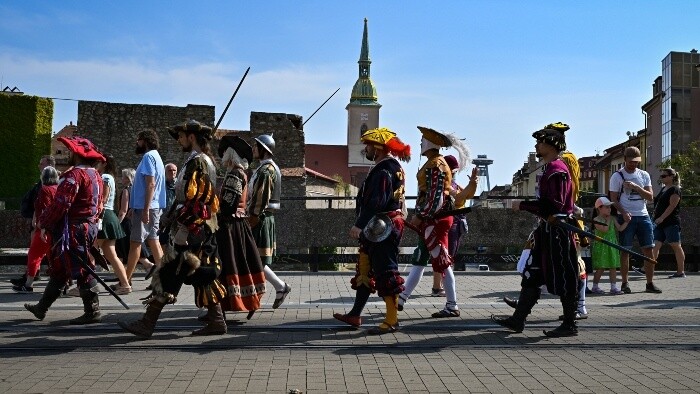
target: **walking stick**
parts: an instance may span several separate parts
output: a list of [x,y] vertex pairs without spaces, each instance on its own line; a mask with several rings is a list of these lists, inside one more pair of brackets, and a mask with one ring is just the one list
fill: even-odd
[[248,67],[240,81],[229,101],[226,106],[215,126],[213,130],[215,132],[218,128],[226,113],[235,97],[237,93],[248,73],[250,69],[250,67]]

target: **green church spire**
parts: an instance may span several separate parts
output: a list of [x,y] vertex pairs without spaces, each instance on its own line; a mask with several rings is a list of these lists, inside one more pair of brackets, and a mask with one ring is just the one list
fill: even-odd
[[355,84],[352,91],[350,103],[353,104],[378,105],[376,89],[370,77],[370,67],[371,61],[369,55],[368,33],[367,20],[365,17],[364,22],[364,27],[362,45],[360,56],[358,63],[359,67],[359,72],[358,79]]

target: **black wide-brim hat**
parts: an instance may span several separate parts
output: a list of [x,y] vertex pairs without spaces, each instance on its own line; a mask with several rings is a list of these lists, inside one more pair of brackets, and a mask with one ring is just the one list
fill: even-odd
[[233,148],[240,157],[246,159],[250,163],[253,159],[253,154],[251,145],[247,143],[244,139],[238,136],[234,135],[226,135],[222,137],[218,147],[218,151],[217,152],[219,157],[222,158],[224,154],[229,147]]
[[169,134],[177,141],[179,132],[183,132],[189,134],[194,134],[201,135],[208,140],[212,139],[214,133],[212,128],[195,120],[188,120],[188,121],[172,126],[167,129]]

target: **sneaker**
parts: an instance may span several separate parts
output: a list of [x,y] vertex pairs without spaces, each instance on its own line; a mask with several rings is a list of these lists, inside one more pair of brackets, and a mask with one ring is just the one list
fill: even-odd
[[123,287],[121,285],[117,284],[118,285],[111,285],[110,288],[118,295],[124,295],[128,294],[132,292],[132,288],[131,286],[127,286]]
[[631,290],[629,286],[628,282],[624,282],[621,287],[621,291],[626,294],[631,294]]
[[26,274],[18,278],[16,278],[10,279],[10,283],[13,285],[18,286],[22,285],[26,283]]
[[616,287],[613,288],[612,287],[609,293],[611,295],[619,295],[624,294],[622,290],[621,290]]
[[590,288],[586,287],[585,292],[586,295],[592,294],[592,292]]
[[594,286],[591,291],[593,294],[597,294],[602,295],[600,294],[605,294],[605,291],[601,289],[598,287]]
[[640,267],[631,266],[632,270],[637,273],[644,275],[645,273],[644,269]]
[[65,293],[67,295],[65,296],[76,297],[80,297],[80,290],[77,286],[70,289]]
[[686,274],[683,272],[679,273],[677,272],[673,274],[668,276],[669,279],[678,278],[686,278]]
[[662,293],[662,291],[652,283],[647,283],[646,288],[646,292],[649,293],[653,293],[658,294]]
[[28,287],[25,285],[16,285],[12,287],[12,290],[16,292],[17,293],[25,294],[28,293],[33,293],[33,287]]

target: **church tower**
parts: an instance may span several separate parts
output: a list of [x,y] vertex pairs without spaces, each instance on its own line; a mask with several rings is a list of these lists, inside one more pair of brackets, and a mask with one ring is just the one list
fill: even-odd
[[362,152],[364,145],[359,141],[363,132],[379,127],[379,110],[381,106],[377,100],[377,91],[370,77],[370,64],[367,21],[365,17],[361,51],[358,63],[359,67],[359,75],[352,91],[350,101],[346,108],[348,115],[347,129],[348,163],[352,184],[359,186],[366,176],[368,169],[373,163],[365,158]]

